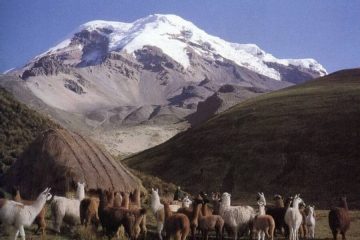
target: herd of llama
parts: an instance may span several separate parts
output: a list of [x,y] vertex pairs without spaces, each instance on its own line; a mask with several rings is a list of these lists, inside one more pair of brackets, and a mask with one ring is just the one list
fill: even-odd
[[[259,192],[256,202],[257,208],[245,205],[237,206],[231,205],[231,193],[213,193],[209,197],[204,191],[193,197],[185,196],[182,200],[172,201],[166,198],[161,198],[158,189],[151,189],[150,200],[150,209],[156,221],[156,237],[161,240],[173,238],[177,240],[194,239],[199,238],[207,240],[211,231],[216,239],[223,239],[226,235],[236,240],[241,237],[246,236],[251,239],[255,238],[259,240],[272,239],[278,234],[285,236],[288,240],[297,240],[301,238],[314,239],[316,234],[316,220],[315,207],[311,205],[306,205],[299,194],[284,200],[280,195],[274,195],[275,205],[268,206],[264,194]],[[45,202],[49,202],[52,219],[52,230],[60,234],[62,233],[62,225],[65,223],[73,228],[80,224],[91,227],[90,231],[98,232],[100,225],[102,234],[110,239],[114,237],[120,238],[119,227],[124,227],[125,236],[130,239],[147,238],[147,225],[146,216],[149,214],[142,204],[140,190],[136,189],[133,193],[116,192],[110,190],[98,189],[94,196],[86,197],[85,184],[78,182],[75,198],[69,198],[62,196],[53,196],[50,192],[51,188],[47,188],[33,201],[25,200],[21,198],[19,189],[14,189],[13,200],[6,199],[3,195],[0,199],[0,223],[4,225],[12,225],[16,230],[14,234],[16,240],[20,234],[21,239],[25,240],[25,228],[34,223],[38,226],[36,232],[40,230],[43,238],[46,233],[46,223],[45,219],[47,208]],[[339,232],[345,240],[346,233],[350,226],[350,220],[346,198],[341,198],[340,204],[329,212],[329,226],[335,240]]]

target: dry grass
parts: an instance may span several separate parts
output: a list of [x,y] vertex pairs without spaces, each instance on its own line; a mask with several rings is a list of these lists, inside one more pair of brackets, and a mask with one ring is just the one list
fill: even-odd
[[[92,232],[90,228],[86,229],[82,226],[78,226],[73,233],[66,231],[66,233],[61,235],[56,235],[48,229],[46,239],[51,240],[78,240],[82,239],[87,240],[104,240],[108,238],[101,236],[100,227],[97,233]],[[331,240],[332,238],[331,232],[328,225],[328,214],[329,210],[317,210],[316,235],[316,239],[323,240]],[[350,229],[347,234],[347,240],[359,240],[360,232],[360,211],[350,211],[351,219],[351,225]],[[157,239],[154,233],[155,229],[155,220],[151,211],[148,211],[148,239]],[[11,227],[6,228],[6,230],[3,226],[0,230],[0,239],[12,239],[13,237],[14,229]],[[34,226],[30,229],[26,229],[27,239],[37,240],[41,239],[39,235],[34,235],[32,231],[36,228]],[[47,219],[49,227],[51,227],[50,219]],[[126,239],[125,235],[121,234],[121,239]],[[277,237],[274,239],[286,239],[283,237]]]

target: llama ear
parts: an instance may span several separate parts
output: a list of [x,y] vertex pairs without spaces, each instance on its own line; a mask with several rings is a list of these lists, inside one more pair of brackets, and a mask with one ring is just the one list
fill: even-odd
[[156,191],[158,194],[159,191],[157,187]]
[[151,188],[152,193],[154,190],[154,188]]

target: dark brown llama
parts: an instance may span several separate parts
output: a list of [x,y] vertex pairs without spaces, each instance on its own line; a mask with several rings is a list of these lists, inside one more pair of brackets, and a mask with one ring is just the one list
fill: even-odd
[[346,197],[341,197],[340,199],[340,203],[338,207],[334,207],[330,210],[329,215],[329,225],[333,235],[333,239],[335,240],[337,239],[337,235],[339,232],[342,236],[342,239],[345,240],[346,238],[346,233],[350,227],[350,220],[347,202]]

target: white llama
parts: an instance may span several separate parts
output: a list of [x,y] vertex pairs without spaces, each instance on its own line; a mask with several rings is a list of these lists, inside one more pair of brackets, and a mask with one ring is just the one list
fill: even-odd
[[164,205],[160,203],[160,198],[158,193],[158,189],[154,190],[155,189],[152,189],[151,200],[151,208],[156,219],[157,223],[157,231],[159,239],[162,240],[162,232],[164,225],[165,216],[164,211]]
[[82,183],[78,182],[77,185],[76,198],[74,199],[70,199],[65,197],[55,196],[52,202],[51,206],[54,223],[54,230],[59,233],[60,233],[60,229],[65,215],[67,220],[71,221],[71,224],[75,225],[80,223],[80,203],[85,197],[85,183]]
[[307,238],[310,239],[310,238],[313,239],[315,238],[315,226],[316,222],[315,217],[315,206],[308,206],[307,210],[308,212],[306,216],[306,220],[305,220],[307,231]]
[[244,233],[244,232],[249,230],[249,225],[253,220],[255,216],[255,212],[253,208],[249,206],[231,206],[231,194],[224,192],[221,198],[221,202],[219,211],[219,215],[224,219],[225,224],[229,226],[234,234],[234,239],[238,239],[237,238],[239,232]]
[[30,226],[33,222],[36,217],[40,212],[43,208],[46,202],[51,199],[50,188],[46,188],[31,205],[24,205],[20,203],[10,200],[0,199],[0,222],[9,225],[13,225],[17,230],[15,234],[15,240],[16,240],[19,234],[23,240],[25,240],[25,235],[24,226]]
[[182,207],[189,208],[190,208],[190,207],[192,203],[192,202],[188,196],[185,196],[183,200],[182,201]]
[[304,202],[303,201],[299,196],[299,194],[295,196],[293,200],[293,207],[289,207],[286,212],[285,215],[284,219],[289,228],[289,240],[298,240],[299,238],[299,234],[298,234],[300,226],[302,223],[303,218],[302,215],[299,210],[299,204]]

